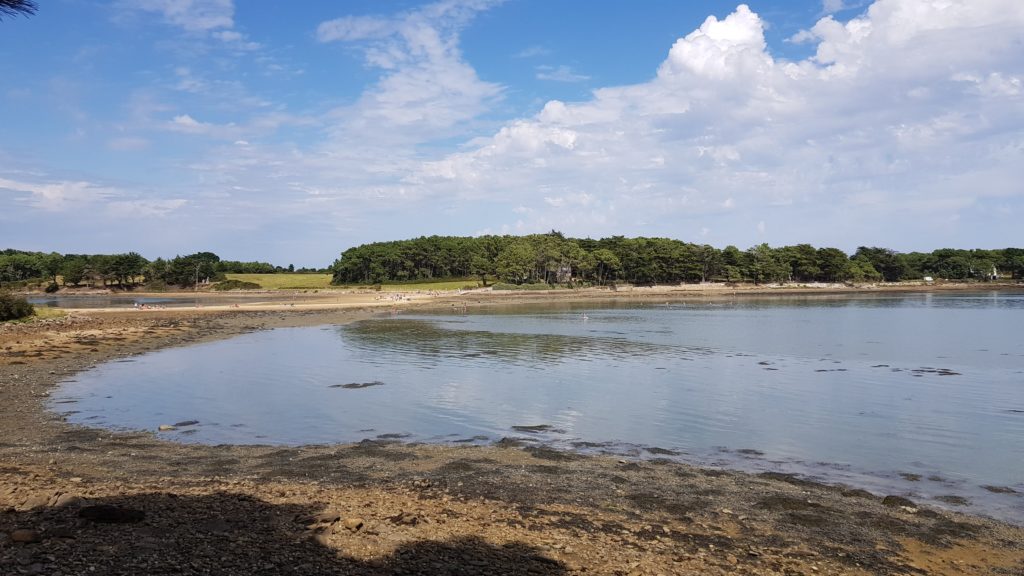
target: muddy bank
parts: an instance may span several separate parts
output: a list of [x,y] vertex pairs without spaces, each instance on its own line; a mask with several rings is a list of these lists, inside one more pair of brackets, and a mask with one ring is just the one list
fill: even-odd
[[[374,314],[373,308],[323,311],[181,311],[93,313],[0,328],[0,535],[0,573],[75,574],[199,573],[458,574],[1018,574],[1024,571],[1024,530],[988,520],[918,507],[915,503],[771,474],[754,475],[701,469],[666,461],[639,462],[579,455],[505,441],[495,446],[423,446],[384,442],[293,448],[181,445],[159,440],[153,434],[112,432],[66,425],[42,406],[57,381],[98,362],[165,347],[189,344],[265,328],[346,322]],[[82,508],[107,504],[132,521],[108,523]]]

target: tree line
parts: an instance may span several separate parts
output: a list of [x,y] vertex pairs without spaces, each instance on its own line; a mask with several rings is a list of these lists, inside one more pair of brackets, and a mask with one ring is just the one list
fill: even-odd
[[764,283],[789,282],[893,282],[931,277],[952,280],[993,280],[1003,278],[1024,279],[1024,248],[985,250],[938,249],[930,253],[903,253],[880,247],[861,247],[852,255],[833,247],[817,248],[808,244],[778,247],[760,244],[743,251],[732,245],[723,249],[673,239],[617,236],[597,240],[569,238],[554,230],[544,235],[463,237],[438,236],[365,244],[345,250],[331,267],[334,284],[370,284],[477,277],[486,284],[488,277],[516,285],[531,284],[584,283],[600,285],[616,282],[644,285],[710,281]]
[[319,272],[314,269],[275,266],[265,262],[247,262],[223,260],[213,252],[202,252],[168,259],[158,258],[151,261],[135,252],[112,254],[69,254],[34,252],[5,249],[0,252],[0,285],[12,286],[45,283],[53,291],[62,286],[116,286],[127,288],[156,282],[183,287],[191,287],[197,282],[222,280],[227,273],[252,273]]

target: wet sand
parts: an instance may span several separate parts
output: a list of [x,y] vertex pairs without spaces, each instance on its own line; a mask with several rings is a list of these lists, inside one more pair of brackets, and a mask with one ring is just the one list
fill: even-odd
[[[582,294],[505,294],[424,295],[411,301],[378,300],[375,294],[332,295],[286,304],[191,309],[75,311],[64,318],[0,326],[0,574],[254,574],[1019,574],[1024,573],[1024,532],[1022,528],[843,487],[825,486],[786,476],[706,470],[668,461],[627,461],[616,457],[584,456],[508,441],[489,446],[412,445],[386,441],[299,448],[183,445],[158,439],[154,433],[120,433],[69,425],[43,407],[55,384],[96,363],[162,348],[206,341],[266,328],[348,322],[408,306],[469,306],[609,297],[606,290]],[[708,297],[702,294],[639,289],[615,298]]]

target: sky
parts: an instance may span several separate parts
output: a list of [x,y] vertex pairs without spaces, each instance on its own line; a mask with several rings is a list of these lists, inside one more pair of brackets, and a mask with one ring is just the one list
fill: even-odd
[[853,251],[858,245],[883,246],[902,251],[1024,245],[1024,1],[1012,0],[752,0],[748,2],[512,0],[234,2],[229,0],[40,0],[37,15],[0,20],[0,247],[71,253],[139,252],[152,259],[209,250],[227,259],[326,267],[345,249],[359,244],[432,235],[528,234],[555,229],[573,237],[662,236],[721,247],[807,243]]

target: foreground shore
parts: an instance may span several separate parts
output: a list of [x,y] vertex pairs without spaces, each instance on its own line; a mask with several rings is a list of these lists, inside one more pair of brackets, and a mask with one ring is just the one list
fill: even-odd
[[[823,486],[787,476],[706,470],[668,461],[630,461],[565,453],[515,442],[463,447],[367,442],[354,445],[291,448],[244,446],[191,446],[164,441],[149,433],[117,433],[68,425],[43,407],[55,383],[97,363],[161,348],[211,340],[265,328],[351,322],[395,307],[496,305],[610,297],[606,291],[568,294],[411,294],[399,302],[365,294],[297,295],[291,301],[220,306],[212,301],[197,309],[75,311],[62,318],[0,327],[0,574],[833,574],[1024,574],[1024,529],[843,487]],[[615,298],[736,297],[725,291],[640,290],[614,294]],[[826,293],[819,289],[767,293]]]

